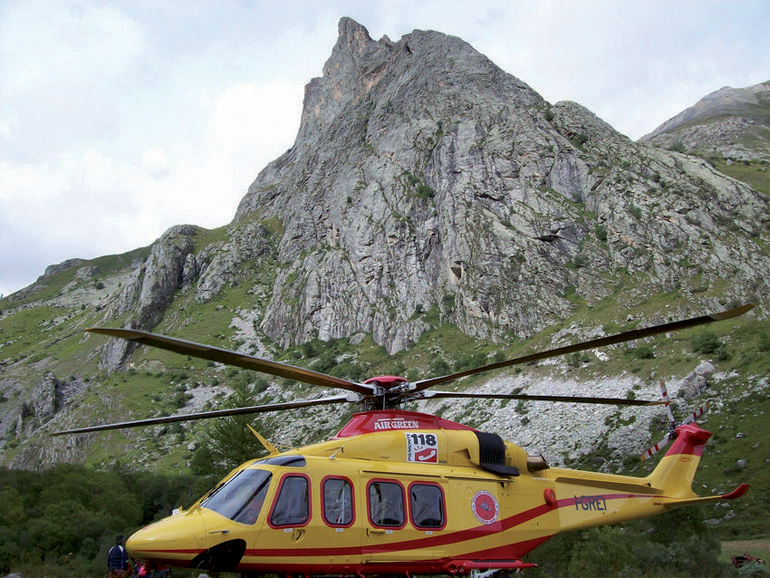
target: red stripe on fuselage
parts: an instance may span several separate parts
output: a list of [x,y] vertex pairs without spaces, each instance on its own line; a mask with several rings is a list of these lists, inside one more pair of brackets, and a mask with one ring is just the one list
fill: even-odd
[[[346,556],[428,548],[452,544],[457,544],[506,531],[548,513],[553,510],[553,506],[544,504],[519,513],[493,524],[476,526],[465,530],[440,534],[412,540],[388,543],[336,548],[332,547],[316,548],[247,549],[245,555],[258,557],[263,556]],[[594,496],[608,501],[618,499],[641,498],[653,498],[657,496],[644,494],[640,495],[623,493],[600,495]],[[571,497],[558,500],[556,508],[574,507],[581,504],[580,498]],[[526,544],[530,542],[537,542],[520,555],[530,551],[543,541],[531,540],[517,543],[512,545]]]

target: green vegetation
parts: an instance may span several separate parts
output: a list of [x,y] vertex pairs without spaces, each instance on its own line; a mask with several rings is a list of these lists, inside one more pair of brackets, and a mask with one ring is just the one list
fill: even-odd
[[584,133],[578,133],[570,137],[570,141],[576,148],[583,149],[583,145],[589,140],[587,135]]
[[173,508],[191,505],[206,489],[199,484],[200,480],[189,476],[165,476],[142,473],[131,473],[120,467],[107,471],[96,471],[80,466],[58,465],[50,469],[37,472],[0,469],[0,573],[18,572],[25,576],[78,577],[106,575],[106,553],[118,534],[127,535],[142,526],[170,513]]
[[669,146],[668,150],[675,152],[683,153],[687,153],[686,147],[682,141],[675,141]]
[[730,565],[719,560],[720,544],[708,525],[703,522],[704,514],[698,508],[686,507],[659,516],[615,526],[604,527],[558,536],[530,554],[526,559],[539,563],[539,568],[530,572],[531,576],[552,578],[576,576],[603,576],[687,578],[695,575],[705,577],[740,576]]
[[[266,450],[251,432],[248,425],[256,425],[256,429],[264,433],[264,428],[256,424],[253,416],[234,416],[215,420],[207,431],[206,442],[194,452],[190,470],[196,475],[207,481],[210,486],[232,469],[247,461],[264,455]],[[230,380],[235,393],[221,407],[222,409],[246,407],[252,404],[253,398],[245,375],[241,374],[238,379]],[[257,390],[266,388],[268,384],[266,380],[260,380],[253,388]]]
[[608,238],[606,227],[601,225],[597,225],[594,230],[597,240],[601,242],[606,242]]
[[645,343],[640,345],[626,349],[626,353],[630,355],[639,359],[654,359],[655,355],[653,347],[649,344]]
[[714,356],[717,361],[724,361],[729,360],[730,356],[726,346],[714,332],[705,332],[694,336],[691,340],[691,346],[694,352],[696,352]]
[[408,171],[405,171],[402,176],[408,186],[418,198],[429,199],[433,198],[435,195],[435,191],[426,183],[421,179]]

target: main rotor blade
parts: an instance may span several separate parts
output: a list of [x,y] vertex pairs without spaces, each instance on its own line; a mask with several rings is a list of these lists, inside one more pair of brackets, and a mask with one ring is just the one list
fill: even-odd
[[513,359],[495,363],[449,375],[418,381],[411,385],[410,391],[420,391],[441,384],[450,382],[460,378],[484,372],[514,365],[521,364],[608,345],[620,343],[673,331],[681,330],[739,316],[753,308],[753,304],[748,304],[722,312],[654,326],[645,328],[632,330],[592,340],[550,350],[538,352]]
[[54,432],[50,436],[55,436],[138,427],[177,422],[198,420],[211,418],[260,413],[314,406],[359,401],[353,396],[338,396],[334,397],[322,398],[312,400],[305,400],[239,408],[225,409],[189,414],[162,417],[93,426]]
[[101,328],[97,327],[86,329],[86,331],[115,337],[175,352],[225,364],[258,371],[281,377],[292,379],[316,386],[340,388],[363,395],[371,395],[374,391],[374,386],[352,382],[347,380],[306,369],[245,354],[139,330],[119,328]]
[[618,405],[641,406],[663,405],[665,402],[657,400],[645,400],[618,398],[605,398],[573,396],[534,395],[526,394],[484,394],[465,392],[427,392],[423,395],[423,399],[457,398],[472,399],[511,399],[533,401],[562,402],[570,403],[591,404]]

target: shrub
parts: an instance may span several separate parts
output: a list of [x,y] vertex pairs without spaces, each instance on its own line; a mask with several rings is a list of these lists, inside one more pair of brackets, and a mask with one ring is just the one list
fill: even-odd
[[713,356],[716,361],[726,361],[731,357],[725,345],[714,332],[707,332],[696,336],[691,339],[691,347],[694,352]]
[[469,369],[474,369],[487,364],[487,357],[485,353],[481,352],[478,352],[464,356],[455,362],[454,369],[455,372],[460,372]]
[[579,148],[583,146],[588,140],[588,136],[582,133],[578,133],[570,138],[572,144]]
[[682,153],[686,153],[687,152],[684,144],[682,141],[674,141],[670,146],[668,150],[670,151]]
[[431,368],[431,375],[444,375],[449,374],[450,370],[449,364],[442,358],[438,358],[432,363]]
[[608,237],[606,227],[600,225],[595,227],[595,234],[597,239],[602,242],[606,242]]
[[655,357],[654,351],[651,345],[647,344],[643,344],[636,347],[631,348],[627,349],[628,353],[638,359],[654,359]]
[[583,352],[574,352],[569,356],[568,365],[571,367],[579,367],[585,363],[589,363],[591,360],[590,354]]
[[765,352],[770,351],[770,335],[766,332],[761,332],[758,338],[758,350],[761,352]]

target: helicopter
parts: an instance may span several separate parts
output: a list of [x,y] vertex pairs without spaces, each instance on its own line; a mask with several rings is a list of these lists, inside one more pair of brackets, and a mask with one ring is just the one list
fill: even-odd
[[132,558],[167,566],[256,575],[452,575],[504,573],[537,566],[522,560],[527,553],[559,533],[648,517],[684,506],[738,498],[749,489],[745,483],[727,494],[701,497],[692,491],[692,481],[710,433],[699,427],[693,419],[672,427],[665,440],[674,442],[651,473],[644,478],[552,467],[540,455],[534,455],[494,433],[485,432],[434,415],[401,409],[403,402],[426,399],[457,398],[507,399],[642,406],[667,405],[667,400],[436,391],[431,388],[483,372],[679,330],[737,317],[754,307],[748,304],[721,312],[628,331],[451,374],[412,382],[397,376],[378,376],[361,383],[237,352],[134,329],[90,327],[87,331],[324,387],[345,390],[343,395],[91,426],[55,432],[57,436],[331,404],[358,403],[363,406],[337,434],[325,441],[281,452],[250,426],[269,454],[240,465],[190,507],[134,532],[125,543]]

